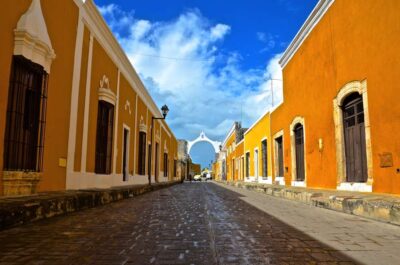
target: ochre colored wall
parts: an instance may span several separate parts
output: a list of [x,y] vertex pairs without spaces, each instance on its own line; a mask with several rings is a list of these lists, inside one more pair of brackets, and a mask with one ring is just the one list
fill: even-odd
[[[136,137],[136,145],[139,149],[139,135],[140,131],[139,128],[141,120],[149,128],[150,126],[147,122],[147,108],[145,104],[143,102],[139,96],[137,99],[138,103],[137,104],[137,119],[136,123],[137,128]],[[139,170],[139,162],[138,164],[139,158],[139,153],[137,148],[136,153],[136,174],[138,174]],[[146,143],[149,139],[150,133],[150,129],[147,129],[146,138]],[[147,152],[148,154],[147,146],[146,148],[146,156],[148,155]],[[146,172],[145,176],[147,173],[147,162],[146,165]]]
[[[289,125],[296,116],[304,116],[306,140],[305,144],[307,179],[307,185],[311,187],[336,188],[337,182],[335,135],[333,117],[333,100],[344,85],[355,80],[367,80],[368,100],[370,117],[373,169],[373,192],[400,193],[400,174],[396,174],[396,168],[400,168],[400,138],[396,135],[400,128],[400,105],[398,101],[400,88],[397,80],[400,69],[400,55],[395,44],[399,42],[400,36],[400,23],[398,16],[400,9],[400,2],[396,0],[355,0],[351,1],[341,0],[336,0],[332,6],[307,38],[283,71],[284,89],[284,103],[271,114],[272,124],[272,135],[284,128],[284,163],[288,170],[285,174],[286,184],[291,180],[290,141]],[[390,152],[393,156],[394,167],[381,168],[379,164],[379,153]],[[318,151],[318,138],[323,139],[324,147],[322,152]]]
[[[239,180],[243,180],[244,178],[243,169],[244,171],[244,164],[242,164],[242,157],[244,154],[244,142],[243,140],[237,144],[235,149],[234,154],[235,160],[239,160],[237,169],[236,167],[235,170],[234,179],[235,181]],[[244,159],[243,160],[244,162]]]
[[86,26],[84,27],[84,31],[82,52],[82,56],[81,69],[79,89],[78,108],[77,116],[76,139],[74,169],[75,171],[79,172],[81,169],[82,148],[83,134],[84,114],[85,104],[86,86],[88,66],[88,59],[90,40],[90,33]]
[[234,165],[232,161],[235,157],[233,145],[235,141],[235,133],[233,132],[228,138],[223,149],[226,149],[227,151],[226,162],[226,178],[228,181],[232,181],[235,177],[232,173],[234,169]]
[[244,152],[250,152],[250,176],[254,176],[255,172],[254,163],[254,153],[256,148],[258,148],[258,168],[259,176],[262,176],[262,149],[261,144],[262,140],[266,138],[267,142],[267,157],[268,161],[267,176],[271,176],[272,172],[271,156],[270,125],[270,115],[271,114],[267,113],[260,118],[244,135]]
[[[117,68],[109,57],[96,39],[94,37],[93,44],[93,52],[90,95],[89,115],[88,134],[87,161],[87,172],[94,172],[95,168],[95,159],[96,139],[97,123],[98,105],[99,99],[98,94],[98,90],[100,87],[100,82],[103,78],[104,74],[109,80],[109,85],[111,90],[117,95],[117,88],[118,70]],[[116,105],[114,108],[114,121],[116,117]],[[113,149],[112,157],[116,150]]]
[[[54,49],[57,56],[53,62],[51,68],[51,72],[49,76],[45,139],[45,146],[43,166],[43,175],[38,187],[39,191],[59,190],[65,188],[65,181],[66,175],[65,168],[59,166],[59,158],[67,158],[67,152],[70,106],[70,102],[75,42],[78,14],[78,10],[73,1],[64,0],[58,1],[45,0],[41,2],[43,14],[46,22],[48,32]],[[0,76],[0,129],[1,141],[4,142],[4,133],[11,63],[14,45],[14,30],[21,15],[27,11],[32,1],[24,0],[16,0],[14,1],[4,1],[0,14],[0,38],[2,41],[0,52],[0,70],[2,74]],[[0,151],[1,156],[0,168],[3,168],[3,144],[0,144]]]
[[129,133],[129,168],[128,170],[129,174],[133,175],[134,155],[134,148],[138,148],[134,141],[135,133],[135,117],[136,99],[136,95],[135,91],[131,87],[125,78],[121,73],[120,78],[119,103],[118,129],[117,136],[118,134],[117,143],[117,149],[116,174],[122,174],[124,138],[124,125],[128,127]]

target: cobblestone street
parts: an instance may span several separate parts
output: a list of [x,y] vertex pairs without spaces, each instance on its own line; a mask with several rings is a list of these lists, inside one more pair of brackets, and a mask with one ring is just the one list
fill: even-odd
[[400,231],[398,227],[322,209],[314,208],[298,203],[275,198],[257,193],[212,183],[186,183],[101,207],[46,220],[0,232],[0,264],[363,264],[400,264]]

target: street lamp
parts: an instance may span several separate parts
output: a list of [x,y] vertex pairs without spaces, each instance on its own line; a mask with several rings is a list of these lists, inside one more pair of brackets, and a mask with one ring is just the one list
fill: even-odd
[[[167,105],[163,105],[161,108],[162,113],[163,117],[152,117],[151,132],[151,143],[149,154],[149,165],[148,180],[150,186],[151,184],[151,178],[152,160],[153,141],[153,134],[154,120],[164,120],[166,117],[169,111],[169,109]],[[155,171],[157,168],[158,167],[155,167]],[[156,176],[156,171],[155,174]]]

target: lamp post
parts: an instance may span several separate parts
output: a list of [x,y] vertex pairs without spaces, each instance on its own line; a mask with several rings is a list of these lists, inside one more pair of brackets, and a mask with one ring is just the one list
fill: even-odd
[[[166,117],[169,111],[169,109],[167,105],[163,105],[161,108],[162,113],[163,117],[152,117],[151,132],[151,147],[149,153],[149,165],[148,180],[150,186],[151,184],[151,177],[152,163],[152,159],[153,141],[153,134],[154,120],[165,120]],[[158,167],[155,167],[155,171],[156,169]],[[155,174],[156,176],[156,171]]]

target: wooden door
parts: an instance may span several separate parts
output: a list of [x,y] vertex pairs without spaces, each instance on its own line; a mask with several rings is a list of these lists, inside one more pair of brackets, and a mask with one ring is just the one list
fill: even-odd
[[363,103],[361,95],[355,93],[346,98],[343,104],[343,114],[344,128],[345,148],[346,170],[346,177],[348,182],[366,182],[368,177],[367,172],[366,147],[365,133],[364,116]]
[[305,177],[304,160],[304,130],[303,125],[299,124],[295,127],[294,131],[295,137],[295,148],[296,168],[296,180],[299,181],[304,181]]
[[127,181],[128,179],[128,173],[129,175],[128,168],[128,143],[129,131],[126,129],[124,129],[124,134],[123,151],[123,181]]
[[278,169],[278,177],[283,177],[284,175],[283,155],[283,138],[281,137],[275,139],[276,145]]
[[268,163],[267,146],[267,140],[263,140],[262,143],[262,176],[263,178],[267,178],[268,176],[268,168],[267,163]]

